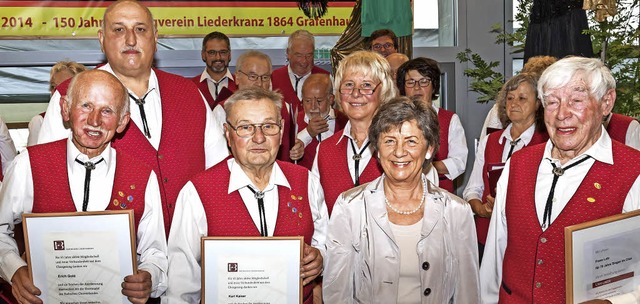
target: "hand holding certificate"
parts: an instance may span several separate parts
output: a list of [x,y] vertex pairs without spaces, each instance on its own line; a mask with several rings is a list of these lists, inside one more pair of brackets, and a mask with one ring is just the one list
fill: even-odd
[[25,234],[27,260],[33,284],[41,290],[40,298],[46,303],[74,302],[93,303],[128,303],[127,298],[121,294],[122,279],[136,272],[135,248],[132,209],[121,211],[23,214],[23,223]]
[[302,282],[300,278],[300,263],[303,247],[303,237],[237,237],[233,238],[225,237],[203,237],[202,242],[202,303],[221,303],[236,302],[249,303],[253,302],[268,303],[302,303]]
[[602,299],[635,291],[640,282],[640,240],[640,211],[634,211],[572,226],[565,228],[565,244],[567,303],[578,303],[592,299]]

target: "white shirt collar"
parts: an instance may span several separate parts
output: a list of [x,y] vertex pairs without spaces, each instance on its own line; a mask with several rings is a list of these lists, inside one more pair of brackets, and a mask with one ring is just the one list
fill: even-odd
[[[536,124],[534,123],[526,130],[521,134],[519,138],[524,145],[528,145],[532,138],[534,133],[535,133]],[[505,129],[499,139],[499,143],[502,144],[506,138],[510,142],[512,142],[518,138],[514,139],[513,139],[511,135],[510,131],[512,127],[512,123],[510,123]]]
[[[256,188],[255,186],[239,164],[238,165],[234,158],[227,159],[227,164],[230,171],[230,178],[228,190],[228,194],[250,185],[254,186],[254,190]],[[264,192],[274,189],[276,185],[280,186],[284,186],[290,189],[292,188],[289,183],[281,169],[276,162],[273,166],[268,186],[265,188]]]
[[[207,69],[205,67],[205,69],[201,75],[200,80],[200,82],[204,81],[206,78],[214,83],[216,83],[216,81],[212,79],[210,75],[207,73]],[[228,78],[229,80],[234,81],[233,75],[227,67],[226,71],[225,76],[218,82],[221,82],[225,80],[225,78],[224,77]]]
[[104,151],[99,155],[93,158],[89,159],[89,157],[79,151],[72,141],[72,135],[71,133],[67,141],[67,163],[68,167],[73,171],[80,167],[72,165],[76,162],[75,160],[77,159],[83,162],[90,161],[94,163],[98,162],[102,157],[105,161],[100,163],[106,165],[109,172],[110,168],[113,150],[110,145],[110,143],[108,143]]
[[[155,71],[151,68],[148,84],[147,92],[154,90],[155,94],[157,94],[159,99],[160,94],[157,76],[156,77]],[[112,74],[117,77],[117,76],[111,68],[109,63],[108,63],[103,66],[100,69],[104,70]],[[136,96],[136,94],[132,92],[127,88],[128,92],[137,97],[137,98],[141,98],[143,96]]]
[[313,72],[309,71],[307,74],[303,75],[298,75],[292,71],[290,64],[287,65],[288,71],[289,76],[290,74],[290,78],[294,79],[296,79],[292,77],[301,77],[299,78],[304,79],[308,77]]
[[[612,147],[612,142],[610,137],[602,125],[601,129],[601,133],[599,139],[590,147],[583,153],[585,155],[587,155],[598,161],[608,164],[613,164]],[[558,160],[551,156],[551,152],[553,145],[550,138],[546,144],[543,156],[544,159],[547,159],[553,162]],[[575,157],[564,165],[569,164],[574,162],[582,158],[582,154],[580,155]]]

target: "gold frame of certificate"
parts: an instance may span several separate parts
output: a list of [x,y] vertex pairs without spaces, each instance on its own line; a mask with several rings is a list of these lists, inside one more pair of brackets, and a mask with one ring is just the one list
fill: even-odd
[[137,272],[135,237],[133,210],[115,210],[111,211],[56,213],[31,213],[22,215],[26,254],[29,274],[33,282],[42,292],[40,298],[46,303],[75,302],[130,303],[121,292],[121,285],[124,277]]
[[304,237],[299,236],[285,237],[202,237],[201,242],[202,267],[201,272],[202,295],[201,303],[257,302],[264,303],[302,303],[302,280],[300,276],[300,264],[303,254]]
[[594,299],[603,299],[633,291],[640,285],[640,226],[640,209],[632,212],[620,214],[571,226],[565,228],[565,266],[566,288],[566,303],[579,303]]

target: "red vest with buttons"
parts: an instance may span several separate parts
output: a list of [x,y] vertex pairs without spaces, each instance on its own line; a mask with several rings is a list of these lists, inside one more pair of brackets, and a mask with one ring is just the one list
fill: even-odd
[[[71,195],[67,167],[67,138],[59,141],[27,147],[32,171],[34,194],[32,213],[77,212]],[[152,169],[122,152],[116,150],[116,168],[112,193],[106,210],[134,209],[134,226],[136,230],[144,212],[146,187]]]
[[[163,215],[165,226],[165,231],[168,236],[175,203],[179,192],[190,177],[205,169],[204,140],[204,134],[207,112],[207,107],[203,106],[201,94],[193,82],[181,76],[154,69],[158,82],[162,104],[162,122],[161,139],[158,151],[151,145],[135,123],[130,122],[124,132],[115,135],[112,141],[112,146],[127,153],[152,168],[157,176],[161,192]],[[55,87],[62,96],[66,95],[70,79]]]
[[[311,171],[317,148],[318,142],[317,137],[313,137],[312,141],[305,147],[304,152],[302,159],[298,160],[297,164],[305,167]],[[337,110],[333,110],[336,116],[335,121],[335,127],[334,134],[337,132],[342,130],[348,121],[348,118],[341,112]],[[303,111],[298,113],[297,123],[299,132],[303,130],[307,127],[307,123],[304,120],[305,114]]]
[[[229,184],[230,172],[227,162],[223,161],[209,169],[193,177],[192,182],[202,202],[207,220],[208,230],[207,236],[260,236],[260,232],[251,217],[238,191],[227,194]],[[303,236],[306,244],[311,245],[314,229],[314,225],[308,198],[308,177],[309,171],[302,167],[289,163],[277,161],[278,165],[282,170],[292,189],[282,186],[277,186],[279,202],[277,221],[273,236]],[[308,284],[304,289],[303,293],[304,303],[309,304],[313,302],[312,291],[313,284]]]
[[[218,94],[218,98],[216,99],[212,96],[208,86],[207,79],[200,81],[202,75],[198,75],[191,78],[190,79],[195,83],[202,94],[205,98],[211,109],[212,110],[219,104],[223,101],[227,99],[231,94],[237,90],[236,82],[232,79],[228,79],[228,86],[221,88]],[[227,88],[226,90],[223,88]]]
[[[483,176],[484,188],[482,196],[482,204],[486,202],[485,198],[490,194],[490,190],[488,175],[489,167],[490,165],[502,162],[502,156],[506,140],[499,144],[499,140],[505,130],[500,130],[502,131],[490,133],[485,149],[484,158],[485,160],[483,170]],[[489,226],[490,218],[485,218],[474,215],[475,219],[478,243],[485,244]],[[537,144],[544,143],[548,140],[548,135],[545,130],[544,132],[535,131],[527,147],[533,146]]]
[[514,154],[511,159],[509,185],[519,185],[509,188],[506,199],[506,213],[508,234],[506,251],[504,257],[499,303],[565,303],[566,291],[565,285],[564,232],[565,227],[621,213],[625,198],[631,187],[640,174],[640,165],[637,161],[640,157],[640,152],[612,140],[613,159],[615,164],[611,165],[596,161],[593,165],[573,196],[559,215],[546,230],[542,231],[536,212],[535,195],[536,173],[543,157],[545,145],[537,145]]
[[[353,180],[350,173],[346,157],[349,139],[348,137],[342,138],[344,130],[333,134],[334,135],[323,141],[318,150],[317,162],[320,180],[324,193],[329,215],[331,215],[332,209],[337,199],[341,193],[355,187]],[[382,175],[383,172],[376,157],[373,155],[359,178],[360,185],[371,181]]]
[[613,112],[606,129],[610,137],[615,140],[622,143],[626,143],[626,136],[628,128],[631,122],[635,120],[634,118],[619,114]]
[[[449,128],[452,118],[455,113],[444,109],[440,108],[437,113],[440,129],[439,136],[440,134],[440,144],[439,149],[437,153],[434,158],[434,161],[441,160],[448,158],[448,148]],[[454,193],[454,188],[453,181],[449,179],[443,174],[439,174],[439,187],[443,188],[452,193]]]
[[[282,113],[285,124],[283,127],[283,136],[281,145],[277,159],[288,162],[293,162],[290,158],[290,149],[295,143],[296,133],[294,130],[295,124],[291,116],[298,112],[303,112],[301,102],[298,98],[291,83],[288,72],[288,64],[273,71],[271,76],[272,86],[272,90],[280,92],[283,96],[283,109]],[[319,73],[330,74],[326,70],[314,66],[311,71],[312,74]],[[289,105],[291,111],[285,110],[286,106],[285,104]]]

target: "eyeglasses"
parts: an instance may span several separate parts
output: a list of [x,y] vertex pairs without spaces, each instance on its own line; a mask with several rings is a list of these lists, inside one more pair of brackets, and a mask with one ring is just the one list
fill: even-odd
[[393,43],[385,43],[383,44],[376,44],[372,45],[372,49],[375,50],[381,50],[382,48],[387,49],[389,49],[395,46],[394,45]]
[[230,51],[228,50],[218,50],[220,51],[214,50],[209,50],[205,52],[210,56],[214,57],[214,56],[218,55],[222,57],[225,57],[229,55]]
[[414,88],[418,83],[419,87],[428,87],[431,83],[431,79],[427,78],[422,78],[418,80],[411,79],[407,80],[406,79],[404,83],[406,88]]
[[362,95],[372,95],[379,86],[380,86],[381,82],[376,85],[377,86],[371,87],[372,84],[368,83],[363,83],[360,88],[355,88],[354,86],[355,84],[351,82],[347,82],[347,83],[342,84],[339,90],[340,93],[346,95],[352,94],[354,90],[356,90]]
[[257,129],[259,128],[265,136],[271,136],[278,135],[281,129],[281,125],[274,123],[250,124],[243,124],[235,127],[228,121],[225,122],[235,131],[238,136],[244,138],[251,137],[255,134]]
[[251,81],[256,81],[259,79],[263,82],[271,81],[270,80],[271,74],[259,75],[252,73],[248,74],[240,70],[238,70],[236,71],[244,75]]

